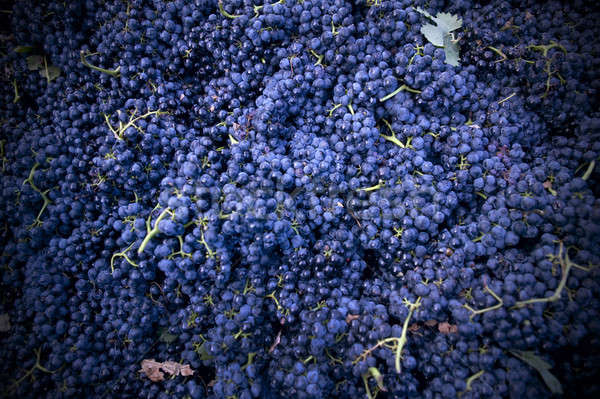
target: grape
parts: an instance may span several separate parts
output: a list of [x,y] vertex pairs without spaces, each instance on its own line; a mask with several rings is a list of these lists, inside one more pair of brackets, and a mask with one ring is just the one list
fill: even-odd
[[[0,388],[8,397],[301,398],[423,397],[428,398],[591,396],[600,392],[593,365],[598,363],[600,231],[598,76],[598,12],[591,2],[507,2],[372,0],[255,0],[153,0],[56,2],[23,0],[3,11],[0,158],[1,221]],[[439,32],[447,35],[444,47],[434,45]],[[150,359],[164,368],[147,369]]]

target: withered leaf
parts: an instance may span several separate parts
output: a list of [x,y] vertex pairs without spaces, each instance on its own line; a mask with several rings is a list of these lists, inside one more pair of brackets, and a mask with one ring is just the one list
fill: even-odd
[[437,320],[432,319],[427,321],[424,324],[429,327],[433,327],[437,324]]
[[179,375],[181,366],[180,364],[173,361],[166,361],[162,363],[162,367],[161,368],[167,373],[173,375]]
[[180,369],[180,374],[183,376],[190,376],[194,374],[194,370],[192,369],[191,368],[189,364],[184,364]]
[[164,373],[160,371],[161,363],[154,361],[154,359],[144,359],[142,363],[140,372],[143,372],[151,381],[155,382],[164,381]]
[[269,352],[267,353],[272,353],[277,346],[280,342],[281,338],[281,330],[280,330],[277,335],[274,342],[269,349]]
[[453,325],[447,322],[443,322],[438,324],[438,329],[440,333],[446,334],[457,333],[458,329],[457,325]]
[[173,376],[183,375],[181,376],[190,376],[194,374],[194,371],[189,364],[182,364],[172,361],[158,362],[153,359],[143,359],[140,372],[144,372],[151,381],[156,382],[164,380],[164,372]]

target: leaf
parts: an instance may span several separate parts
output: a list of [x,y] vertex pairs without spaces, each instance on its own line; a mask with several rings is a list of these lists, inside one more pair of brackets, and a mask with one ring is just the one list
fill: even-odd
[[26,58],[28,69],[31,71],[40,70],[43,66],[43,57],[38,55],[31,55]]
[[462,26],[462,20],[455,15],[447,13],[439,13],[433,19],[441,29],[448,33],[458,29]]
[[274,350],[279,344],[281,340],[281,330],[280,330],[277,335],[275,339],[273,344],[271,346],[268,353],[272,353]]
[[559,380],[551,373],[547,370],[542,370],[544,371],[540,371],[540,373],[545,383],[553,394],[563,394],[563,391],[562,386]]
[[164,381],[164,374],[160,370],[161,363],[154,361],[154,359],[145,359],[142,361],[141,368],[140,372],[146,373],[146,375],[151,381],[155,382]]
[[513,350],[515,351],[510,351],[511,353],[528,364],[532,367],[539,371],[540,370],[547,370],[552,368],[552,366],[544,360],[531,351],[523,351]]
[[31,46],[18,46],[14,48],[14,51],[17,53],[29,53],[35,50],[35,47]]
[[427,40],[435,46],[442,47],[444,46],[444,32],[438,27],[431,24],[426,24],[421,27],[420,32],[424,35]]
[[431,319],[424,322],[424,324],[428,327],[433,327],[437,325],[438,324],[437,320],[433,319]]
[[542,378],[549,389],[553,394],[563,394],[562,386],[559,380],[551,373],[547,371],[553,367],[547,362],[533,352],[531,351],[525,351],[511,350],[509,352],[529,365],[535,369],[539,372]]
[[433,16],[423,9],[419,7],[416,7],[415,10],[420,13],[426,17],[432,19],[433,21],[434,17]]
[[443,322],[438,324],[438,331],[443,334],[450,334],[457,333],[458,331],[458,327],[447,322]]
[[191,368],[189,364],[184,364],[180,369],[180,374],[183,376],[191,376],[194,374],[194,370],[192,369]]
[[4,314],[0,314],[0,332],[8,332],[11,328],[11,326],[9,316],[7,313],[2,313]]
[[159,338],[160,341],[165,343],[169,344],[173,342],[177,339],[177,335],[171,334],[169,333],[167,328],[163,328],[161,331]]
[[53,65],[51,65],[47,67],[48,74],[47,78],[48,76],[49,81],[52,81],[61,75],[61,69]]
[[143,372],[151,381],[155,382],[164,381],[164,372],[173,376],[190,376],[194,374],[194,371],[189,364],[182,364],[172,361],[158,362],[153,359],[144,359],[142,362],[140,372]]
[[459,66],[459,50],[458,46],[454,40],[452,40],[452,34],[446,34],[443,41],[444,45],[445,56],[446,58],[445,62],[453,66]]
[[459,66],[459,48],[451,33],[462,26],[462,21],[458,16],[448,13],[438,13],[435,17],[424,10],[417,7],[415,10],[435,22],[435,25],[431,24],[426,24],[421,27],[420,31],[430,43],[438,47],[443,47],[445,51],[446,63],[455,66]]

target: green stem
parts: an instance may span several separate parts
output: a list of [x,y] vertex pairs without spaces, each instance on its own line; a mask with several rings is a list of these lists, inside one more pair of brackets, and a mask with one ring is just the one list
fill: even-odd
[[328,116],[331,117],[334,111],[340,107],[341,107],[341,104],[335,104],[328,112]]
[[147,235],[146,236],[142,242],[138,250],[138,254],[141,254],[145,249],[145,248],[152,238],[156,236],[156,235],[160,233],[160,231],[158,227],[159,222],[165,218],[170,212],[170,208],[165,208],[158,217],[154,224],[154,227],[150,230],[147,231]]
[[233,19],[238,18],[242,15],[233,15],[227,12],[224,8],[221,0],[219,0],[218,5],[220,13],[227,18]]
[[416,89],[413,89],[408,86],[404,84],[397,89],[385,96],[381,98],[380,97],[380,102],[384,102],[393,97],[402,91],[406,90],[412,93],[418,94],[422,92],[421,91]]
[[324,58],[324,55],[321,55],[317,53],[313,50],[309,50],[312,55],[317,58],[317,62],[313,65],[317,66],[320,65],[322,66],[323,65],[322,62]]
[[380,134],[381,137],[388,141],[389,141],[398,146],[401,148],[406,148],[404,144],[399,140],[397,138],[395,135],[390,136],[382,134]]
[[111,274],[114,273],[114,259],[118,257],[122,257],[131,265],[135,267],[136,267],[140,266],[134,262],[130,259],[126,253],[130,250],[133,245],[134,245],[135,241],[129,245],[126,249],[120,252],[118,252],[112,255],[110,263],[111,269]]
[[107,74],[113,77],[118,78],[120,75],[120,66],[113,70],[106,69],[92,65],[86,60],[87,54],[86,56],[82,50],[80,54],[81,61],[83,65],[94,70]]
[[18,92],[17,82],[16,79],[13,79],[13,84],[12,82],[14,89],[14,96],[13,103],[17,103],[20,99],[20,96]]
[[23,184],[29,184],[32,189],[40,194],[42,198],[43,202],[42,208],[38,213],[35,220],[30,227],[33,228],[42,225],[41,216],[46,208],[51,202],[47,194],[50,190],[49,189],[44,191],[40,190],[35,184],[33,180],[35,172],[40,165],[40,164],[36,162],[30,171],[28,178],[23,181]]
[[500,50],[494,47],[490,46],[486,47],[493,51],[498,55],[502,58],[494,62],[501,62],[506,60],[507,58],[507,56]]
[[594,266],[584,267],[579,265],[571,261],[569,256],[568,251],[564,251],[564,244],[560,241],[559,251],[558,255],[550,257],[558,260],[561,266],[562,272],[561,280],[552,296],[541,298],[535,298],[518,302],[514,305],[517,309],[525,306],[528,304],[552,302],[560,299],[563,289],[565,289],[569,273],[572,268],[575,267],[588,272]]
[[473,382],[484,374],[484,370],[480,370],[480,371],[473,375],[469,377],[466,381],[466,388],[465,392],[470,391],[471,391]]
[[363,191],[368,192],[377,190],[385,186],[385,181],[381,180],[380,180],[378,184],[374,186],[364,188],[360,188],[356,190],[358,191]]
[[592,173],[594,169],[595,165],[595,160],[592,160],[589,165],[586,171],[582,177],[582,178],[584,181],[588,180]]
[[473,309],[470,305],[466,304],[463,306],[468,310],[472,312],[472,313],[470,317],[470,320],[472,320],[474,316],[480,314],[497,309],[498,309],[503,306],[503,301],[501,297],[500,297],[486,284],[484,289],[498,301],[499,302],[495,305],[482,309],[477,310]]
[[412,303],[407,300],[403,300],[410,310],[403,324],[403,329],[400,337],[391,337],[382,340],[372,347],[366,350],[353,361],[353,364],[357,364],[358,362],[366,360],[369,355],[376,349],[380,347],[385,347],[392,350],[395,354],[395,366],[397,374],[401,372],[400,361],[403,348],[407,341],[406,337],[410,320],[414,311],[421,306],[421,297],[418,297],[415,303]]
[[517,92],[513,92],[512,94],[505,98],[499,101],[498,100],[498,104],[500,104],[508,100],[517,94],[515,93]]

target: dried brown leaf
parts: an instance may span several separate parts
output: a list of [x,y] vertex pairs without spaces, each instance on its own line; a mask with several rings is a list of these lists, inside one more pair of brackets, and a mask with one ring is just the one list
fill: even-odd
[[163,362],[161,367],[163,371],[171,375],[179,375],[181,365],[180,364],[173,361],[166,361],[164,362]]
[[172,361],[158,362],[153,359],[143,359],[140,372],[144,372],[151,381],[156,382],[164,380],[164,373],[176,376],[180,375],[185,376],[190,376],[194,374],[194,371],[189,364],[182,364]]
[[272,353],[276,347],[280,342],[281,338],[281,330],[280,330],[277,335],[274,342],[269,349],[269,353]]
[[154,359],[144,359],[142,363],[140,372],[143,372],[151,381],[155,382],[164,381],[164,374],[160,370],[161,363],[154,361]]
[[501,31],[509,29],[513,27],[514,17],[511,17],[510,19],[506,21],[506,23],[502,26]]
[[189,364],[185,364],[187,365],[183,365],[180,369],[180,374],[183,376],[190,376],[194,374],[194,370],[192,369],[191,368]]
[[437,320],[432,319],[427,321],[424,324],[429,327],[433,327],[437,324]]
[[346,318],[346,323],[349,324],[354,320],[358,319],[359,317],[359,315],[348,314]]
[[441,322],[443,323],[439,323],[438,328],[439,332],[446,334],[457,333],[458,329],[457,325],[453,325],[447,322]]

